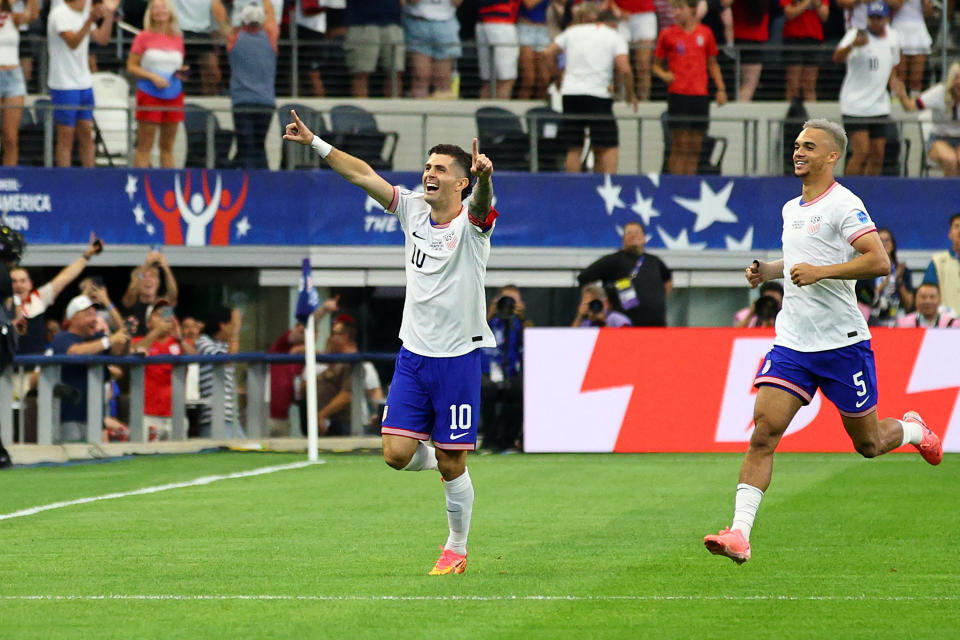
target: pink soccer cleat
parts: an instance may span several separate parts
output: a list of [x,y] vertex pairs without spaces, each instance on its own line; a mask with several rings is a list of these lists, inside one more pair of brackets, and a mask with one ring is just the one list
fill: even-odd
[[903,415],[903,421],[913,422],[920,425],[923,431],[923,436],[921,442],[915,446],[925,461],[932,465],[937,465],[942,461],[943,455],[942,443],[940,439],[925,423],[919,414],[914,411],[909,411]]
[[464,573],[467,565],[467,558],[466,554],[460,555],[449,549],[444,548],[440,557],[436,562],[433,568],[428,575],[436,575],[459,574]]
[[750,559],[751,555],[750,545],[740,530],[733,530],[726,528],[715,535],[708,535],[704,537],[704,543],[707,549],[713,554],[726,556],[738,564],[742,564]]

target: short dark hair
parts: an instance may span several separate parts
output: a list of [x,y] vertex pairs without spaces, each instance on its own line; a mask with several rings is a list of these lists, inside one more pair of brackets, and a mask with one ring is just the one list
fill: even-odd
[[960,212],[957,212],[951,216],[949,223],[950,226],[952,226],[954,222],[958,219],[960,219]]
[[428,155],[436,154],[449,156],[453,158],[455,163],[460,166],[469,182],[461,193],[461,200],[465,199],[472,193],[474,181],[471,171],[473,161],[472,157],[473,156],[457,145],[451,144],[437,144],[429,150]]
[[637,220],[630,220],[624,224],[624,230],[627,226],[634,225],[639,226],[644,233],[646,233],[646,229],[644,225],[641,221]]
[[920,288],[926,286],[934,288],[940,294],[940,288],[938,284],[930,281],[926,281],[918,285],[916,290],[919,291]]
[[340,324],[342,327],[345,334],[350,341],[356,343],[358,335],[358,330],[355,322],[352,317],[344,314],[336,318],[333,324]]
[[228,307],[220,305],[214,308],[206,318],[203,332],[212,337],[216,335],[221,329],[220,324],[225,323],[229,323],[231,319],[232,310]]
[[760,285],[759,291],[760,297],[771,291],[778,292],[782,297],[784,294],[784,289],[782,285],[778,282],[774,281],[766,281]]

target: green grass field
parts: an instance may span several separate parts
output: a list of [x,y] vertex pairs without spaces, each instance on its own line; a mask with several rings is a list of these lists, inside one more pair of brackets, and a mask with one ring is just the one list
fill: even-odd
[[[388,469],[377,455],[328,454],[322,465],[65,507],[0,521],[3,543],[0,565],[0,638],[645,638],[956,638],[960,632],[960,560],[957,553],[957,525],[960,512],[960,455],[948,455],[940,467],[931,468],[914,455],[893,455],[869,462],[852,455],[778,454],[774,482],[763,503],[752,538],[753,560],[739,567],[704,550],[701,537],[729,524],[740,455],[528,455],[471,457],[470,466],[476,492],[468,571],[461,576],[427,577],[447,533],[442,488],[436,472],[402,473]],[[14,469],[1,474],[0,515],[41,505],[304,460],[288,454],[219,453],[153,457],[68,467]]]

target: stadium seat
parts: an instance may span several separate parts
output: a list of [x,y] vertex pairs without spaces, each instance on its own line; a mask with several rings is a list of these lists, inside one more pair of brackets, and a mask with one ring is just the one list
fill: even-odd
[[130,89],[129,82],[119,74],[107,72],[92,73],[94,100],[97,107],[93,111],[93,117],[95,133],[97,163],[114,166],[114,160],[119,160],[121,164],[125,164],[129,148],[129,123]]
[[562,118],[561,114],[548,107],[534,107],[527,111],[525,115],[528,132],[535,132],[537,147],[537,159],[538,171],[563,171],[566,152],[566,147],[559,135]]
[[899,126],[895,122],[891,122],[886,125],[886,141],[883,164],[881,171],[882,175],[907,177],[909,173],[908,164],[911,147],[909,139],[901,138]]
[[[697,169],[697,175],[720,175],[723,160],[728,142],[726,137],[712,136],[705,134],[703,140],[698,160]],[[664,154],[661,172],[665,174],[669,173],[668,164],[671,148],[671,135],[669,127],[669,116],[666,111],[661,114],[661,121],[664,143]]]
[[333,135],[333,146],[366,161],[375,170],[393,170],[393,157],[397,146],[398,132],[384,132],[380,130],[373,115],[360,107],[349,105],[337,105],[331,109],[330,116]]
[[[293,122],[291,110],[296,111],[298,116],[312,132],[326,139],[332,139],[329,131],[326,126],[322,113],[306,105],[295,103],[288,103],[279,107],[277,113],[281,132],[285,131],[287,125]],[[318,155],[308,146],[286,142],[281,145],[281,157],[280,168],[290,170],[326,168],[326,163],[321,161]]]
[[40,99],[35,102],[35,107],[40,106],[35,117],[33,110],[25,106],[22,111],[22,116],[18,133],[19,143],[19,164],[27,166],[44,166],[44,122],[49,112],[42,108],[52,105],[48,99]]
[[530,140],[524,129],[520,116],[508,110],[498,107],[480,107],[475,114],[480,150],[490,157],[495,167],[500,170],[529,171],[529,158]]
[[212,166],[216,168],[230,168],[234,166],[229,158],[229,154],[234,138],[234,131],[221,128],[215,114],[210,110],[196,103],[188,103],[184,105],[185,119],[184,123],[187,136],[187,150],[185,167],[203,168],[208,166],[208,126],[212,127],[214,156]]

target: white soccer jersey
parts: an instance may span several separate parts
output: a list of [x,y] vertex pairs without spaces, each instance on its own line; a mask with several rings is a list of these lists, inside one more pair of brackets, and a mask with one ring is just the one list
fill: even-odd
[[944,85],[940,83],[930,88],[921,94],[918,101],[920,107],[932,111],[933,133],[937,135],[951,137],[960,137],[960,105],[955,104],[949,108],[946,104],[946,91]]
[[466,208],[462,207],[459,215],[447,224],[436,226],[430,220],[431,207],[424,201],[424,195],[394,187],[394,197],[386,212],[396,214],[405,234],[406,295],[399,337],[405,348],[418,355],[434,357],[453,357],[463,355],[481,347],[495,347],[496,343],[486,320],[484,283],[493,224],[486,232],[469,222]]
[[864,318],[857,305],[854,280],[826,279],[800,288],[791,281],[790,272],[794,264],[805,263],[816,266],[845,263],[854,258],[857,252],[851,245],[858,238],[876,229],[860,198],[838,183],[834,183],[825,193],[808,203],[803,203],[800,196],[783,205],[783,231],[784,295],[782,311],[777,315],[775,343],[797,351],[812,352],[839,348],[868,340],[871,336]]
[[[891,103],[887,88],[892,69],[900,62],[900,43],[899,36],[893,28],[887,27],[885,38],[879,38],[868,32],[868,43],[852,49],[846,62],[847,66],[839,97],[841,113],[846,116],[870,117],[890,115]],[[847,32],[839,43],[838,48],[849,46],[857,38],[857,30],[852,29]]]

